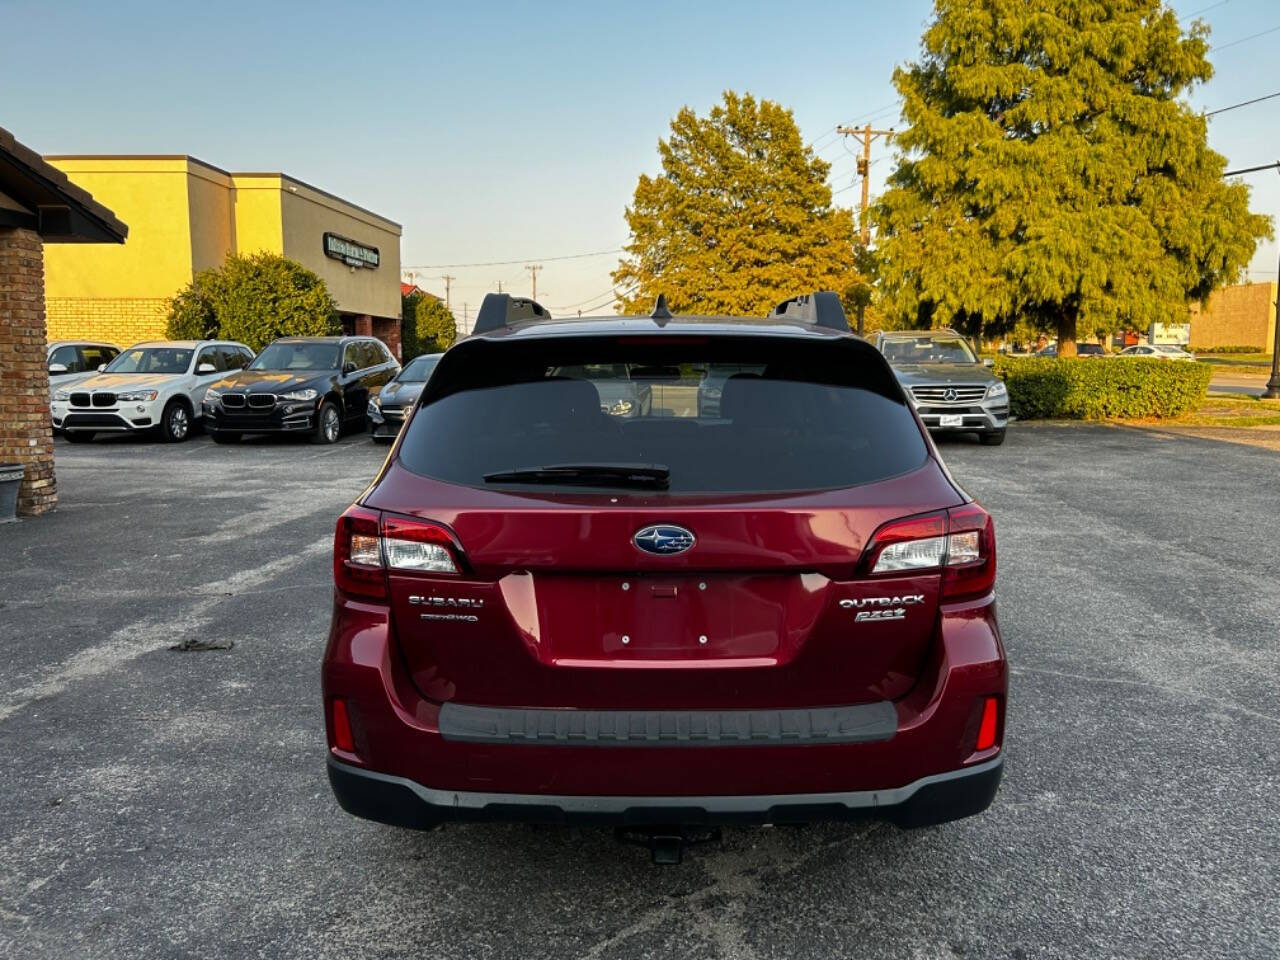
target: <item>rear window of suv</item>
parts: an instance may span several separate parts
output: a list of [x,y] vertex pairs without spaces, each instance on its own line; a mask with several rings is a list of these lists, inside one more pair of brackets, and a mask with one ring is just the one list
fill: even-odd
[[[902,474],[921,466],[927,454],[923,437],[888,367],[870,346],[862,342],[755,337],[673,337],[555,338],[462,344],[440,362],[400,447],[400,463],[411,471],[446,482],[493,489],[535,489],[494,479],[495,475],[561,465],[627,464],[666,468],[669,478],[663,494],[720,494],[803,491],[854,486]],[[560,485],[543,480],[536,489],[583,490],[583,482]]]

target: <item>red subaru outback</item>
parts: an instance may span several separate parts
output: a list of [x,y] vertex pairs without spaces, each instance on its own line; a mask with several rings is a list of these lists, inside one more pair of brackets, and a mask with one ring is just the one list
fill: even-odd
[[994,600],[996,557],[992,519],[948,475],[890,367],[873,346],[852,335],[835,295],[820,293],[789,300],[764,319],[671,316],[661,299],[652,317],[552,320],[535,302],[487,297],[474,334],[444,354],[381,472],[336,524],[333,617],[323,668],[330,782],[341,806],[360,817],[418,829],[458,820],[578,821],[632,825],[788,822],[876,816],[914,827],[976,814],[990,805],[1001,775],[1007,673]]

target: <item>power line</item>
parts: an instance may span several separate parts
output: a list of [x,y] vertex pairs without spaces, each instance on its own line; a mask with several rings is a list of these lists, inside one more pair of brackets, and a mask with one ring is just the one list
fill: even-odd
[[585,253],[548,257],[527,257],[504,261],[498,261],[425,265],[412,265],[401,267],[404,271],[413,270],[444,269],[516,265],[522,265],[532,260],[545,261],[560,261],[602,256],[624,252],[624,248],[620,247],[612,249]]
[[1280,91],[1272,94],[1233,104],[1204,113],[1204,117],[1211,117],[1215,115],[1242,107],[1280,97]]
[[1220,51],[1275,32],[1280,31],[1280,25],[1243,37],[1229,43],[1218,46],[1211,47],[1210,50],[1215,51]]
[[1218,1],[1186,15],[1189,18],[1195,17],[1210,10],[1226,5],[1231,0],[1218,0]]

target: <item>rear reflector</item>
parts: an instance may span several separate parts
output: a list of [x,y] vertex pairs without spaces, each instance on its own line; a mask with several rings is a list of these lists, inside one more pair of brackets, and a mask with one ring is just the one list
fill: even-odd
[[345,701],[340,699],[332,699],[331,704],[333,739],[333,745],[338,749],[351,753],[355,752],[354,743]]
[[974,751],[983,751],[992,748],[996,743],[998,724],[998,698],[989,696],[985,701]]
[[348,594],[383,600],[388,596],[386,575],[389,570],[408,573],[459,575],[461,550],[450,531],[438,524],[410,518],[390,516],[358,506],[352,506],[339,519],[335,535],[334,558],[334,576],[337,587]]

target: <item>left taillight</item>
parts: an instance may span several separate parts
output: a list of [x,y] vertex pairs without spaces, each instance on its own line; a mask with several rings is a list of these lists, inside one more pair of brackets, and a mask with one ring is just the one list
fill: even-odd
[[335,534],[334,557],[334,576],[337,587],[348,594],[383,600],[388,596],[387,572],[455,576],[460,574],[460,548],[448,529],[433,522],[389,515],[358,506],[352,506],[339,518]]
[[984,595],[994,587],[996,566],[994,528],[990,515],[974,502],[958,507],[890,522],[877,530],[866,551],[863,571],[870,576],[905,575],[939,569],[942,574],[941,596],[943,600],[954,601]]
[[334,555],[334,577],[336,586],[345,593],[370,598],[387,598],[387,587],[385,569],[382,559],[379,512],[353,505],[339,518],[335,532]]

